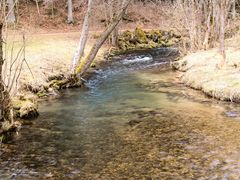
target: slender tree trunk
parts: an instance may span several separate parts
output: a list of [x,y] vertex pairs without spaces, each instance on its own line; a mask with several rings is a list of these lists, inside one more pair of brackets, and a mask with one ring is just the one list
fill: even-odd
[[2,31],[3,25],[4,24],[0,23],[0,120],[3,120],[4,118],[4,111],[3,102],[4,96],[3,91],[4,93],[4,87],[2,79],[3,79],[2,75],[3,67],[4,60],[3,59],[3,46]]
[[235,19],[236,19],[236,2],[237,4],[236,0],[233,0],[232,5],[232,18]]
[[52,10],[51,14],[52,16],[52,20],[54,17],[54,2],[55,1],[51,0],[51,12]]
[[41,14],[40,13],[39,4],[39,0],[35,0],[36,5],[38,14],[39,18]]
[[117,26],[121,20],[129,4],[130,0],[126,2],[124,0],[124,6],[118,16],[114,18],[112,22],[107,28],[101,35],[97,40],[95,44],[93,46],[88,56],[87,57],[86,62],[83,67],[80,71],[80,76],[81,76],[85,73],[92,63],[97,54],[99,50],[103,44],[107,39],[112,32]]
[[225,44],[225,17],[226,1],[224,0],[220,2],[220,40],[219,38],[220,42],[220,52],[222,56],[222,60],[220,64],[220,67],[223,67],[225,64],[226,59]]
[[119,34],[118,31],[118,27],[117,27],[113,30],[112,35],[112,45],[116,47],[118,46],[118,38]]
[[71,71],[73,73],[75,73],[75,71],[77,64],[80,64],[80,60],[81,60],[84,54],[84,50],[86,45],[87,40],[89,31],[89,19],[91,15],[92,6],[93,2],[93,0],[88,0],[88,6],[86,14],[84,20],[81,34],[80,39],[80,41],[76,52],[75,53],[75,54],[73,58],[72,66]]
[[74,23],[73,12],[73,5],[72,0],[68,0],[68,14],[67,23],[70,24]]
[[15,7],[14,0],[7,0],[8,13],[7,14],[7,22],[11,23],[15,23],[16,21],[15,11]]

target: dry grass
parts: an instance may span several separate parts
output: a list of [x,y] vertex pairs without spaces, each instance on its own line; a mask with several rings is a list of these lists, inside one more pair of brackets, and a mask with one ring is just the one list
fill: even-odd
[[219,62],[221,61],[221,57],[216,49],[212,49],[212,50],[194,53],[187,56],[173,64],[173,66],[180,70],[185,72],[182,77],[182,80],[186,85],[195,89],[201,90],[208,95],[215,98],[222,100],[238,102],[240,101],[240,49],[232,47],[228,47],[226,53],[227,57],[226,62],[226,66],[220,70],[218,67]]
[[[48,76],[59,74],[68,74],[71,66],[71,61],[77,47],[80,35],[79,33],[58,33],[54,34],[28,34],[26,44],[26,59],[31,69],[33,76],[31,74],[26,64],[24,64],[19,82],[20,88],[24,84],[29,83],[33,85],[43,85],[46,81]],[[104,46],[98,53],[97,60],[102,59],[105,52],[108,46]],[[9,46],[8,50],[10,51],[11,45],[12,44],[11,40],[14,39],[14,41],[20,41],[20,37],[14,37],[16,38],[9,37],[9,43],[8,41]],[[86,50],[86,55],[90,50],[91,46],[94,42],[94,40],[90,39],[87,45]],[[15,48],[18,49],[21,43],[15,43]]]

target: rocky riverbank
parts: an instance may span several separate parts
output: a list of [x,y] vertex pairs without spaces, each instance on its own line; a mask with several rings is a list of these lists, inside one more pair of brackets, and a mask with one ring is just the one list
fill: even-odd
[[176,46],[181,40],[181,35],[178,34],[173,31],[164,31],[159,29],[155,29],[148,31],[144,31],[144,30],[140,28],[136,28],[133,32],[128,30],[123,32],[118,39],[119,45],[120,50],[130,50],[143,49],[147,49],[163,47],[169,47]]

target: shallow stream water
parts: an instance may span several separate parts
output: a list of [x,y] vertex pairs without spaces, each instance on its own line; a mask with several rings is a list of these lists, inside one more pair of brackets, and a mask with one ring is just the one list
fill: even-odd
[[159,49],[154,52],[140,52],[119,56],[108,68],[97,70],[95,75],[86,83],[87,89],[76,89],[63,91],[61,99],[51,100],[40,105],[40,117],[34,121],[32,125],[24,126],[14,140],[0,147],[0,179],[130,179],[240,179],[240,105],[222,102],[210,99],[199,92],[184,87],[176,77],[176,73],[167,68],[166,62],[171,55],[169,50]]

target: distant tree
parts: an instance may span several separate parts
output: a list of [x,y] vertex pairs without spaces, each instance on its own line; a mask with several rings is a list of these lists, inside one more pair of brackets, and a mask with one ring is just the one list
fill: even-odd
[[14,0],[7,0],[7,9],[8,9],[6,18],[7,22],[11,23],[15,23],[16,22],[15,9],[15,4]]
[[68,12],[67,23],[70,24],[74,23],[73,12],[73,4],[72,0],[68,0],[67,7],[68,5]]
[[226,8],[228,7],[226,7],[229,0],[221,0],[219,3],[219,22],[220,20],[219,25],[219,36],[220,48],[220,52],[222,56],[222,61],[219,66],[221,67],[225,65],[226,58],[225,43],[225,32],[226,16],[227,13]]

